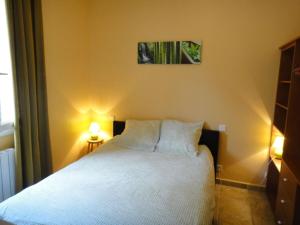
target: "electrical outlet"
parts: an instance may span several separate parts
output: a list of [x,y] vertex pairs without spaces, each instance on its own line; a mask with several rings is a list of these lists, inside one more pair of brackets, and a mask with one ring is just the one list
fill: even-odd
[[220,124],[219,127],[219,131],[221,132],[225,132],[226,130],[226,125],[224,124]]
[[220,173],[223,171],[223,165],[219,164],[217,166],[217,172]]

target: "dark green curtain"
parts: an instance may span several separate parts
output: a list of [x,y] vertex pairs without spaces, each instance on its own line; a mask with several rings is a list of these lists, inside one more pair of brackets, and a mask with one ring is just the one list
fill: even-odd
[[6,0],[11,46],[12,60],[14,76],[17,107],[16,135],[19,142],[17,153],[17,161],[20,166],[18,171],[24,188],[39,181],[51,173],[52,169],[51,162],[51,153],[49,137],[48,114],[47,104],[45,70],[43,37],[41,0]]

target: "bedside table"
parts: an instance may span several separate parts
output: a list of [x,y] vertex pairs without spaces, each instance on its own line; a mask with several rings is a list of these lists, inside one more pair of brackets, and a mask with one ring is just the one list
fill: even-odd
[[88,153],[92,152],[94,148],[95,147],[99,147],[101,143],[102,145],[103,143],[103,139],[93,140],[90,139],[86,142],[88,142]]

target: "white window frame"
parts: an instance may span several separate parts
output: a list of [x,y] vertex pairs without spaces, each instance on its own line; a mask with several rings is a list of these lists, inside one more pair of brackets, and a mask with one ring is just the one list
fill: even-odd
[[1,30],[0,31],[1,35],[0,44],[1,53],[0,58],[0,82],[3,82],[2,85],[0,83],[0,91],[4,91],[0,93],[0,126],[1,130],[7,129],[7,124],[13,124],[15,121],[15,105],[14,92],[11,63],[11,56],[9,42],[9,36],[7,19],[6,15],[6,11],[5,0],[0,0],[0,26]]

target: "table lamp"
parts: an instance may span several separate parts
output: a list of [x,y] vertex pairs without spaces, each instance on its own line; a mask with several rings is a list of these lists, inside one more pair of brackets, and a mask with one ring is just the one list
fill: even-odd
[[272,149],[274,149],[274,153],[276,158],[281,159],[283,154],[283,153],[284,137],[282,136],[276,136],[274,140],[272,145]]
[[97,122],[92,122],[90,125],[89,129],[90,135],[90,139],[93,140],[98,140],[99,136],[100,126]]

